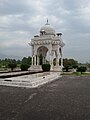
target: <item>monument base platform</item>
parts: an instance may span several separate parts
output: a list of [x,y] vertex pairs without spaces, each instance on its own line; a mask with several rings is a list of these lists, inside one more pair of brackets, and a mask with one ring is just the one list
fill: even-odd
[[[28,69],[31,70],[38,71],[36,70],[41,71],[42,71],[42,66],[41,65],[35,66],[33,65]],[[58,71],[62,72],[62,67],[60,66],[51,66],[51,70],[49,71],[53,71],[56,72],[54,71],[58,72],[56,71],[60,72]]]

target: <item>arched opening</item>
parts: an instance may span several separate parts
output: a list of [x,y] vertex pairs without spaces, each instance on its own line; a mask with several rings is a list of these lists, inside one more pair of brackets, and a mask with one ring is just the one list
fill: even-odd
[[37,55],[38,59],[37,57],[38,61],[38,65],[41,65],[46,63],[46,58],[48,50],[47,47],[43,46],[42,46],[38,48],[37,51]]
[[43,55],[41,53],[39,56],[39,65],[42,65],[43,63]]

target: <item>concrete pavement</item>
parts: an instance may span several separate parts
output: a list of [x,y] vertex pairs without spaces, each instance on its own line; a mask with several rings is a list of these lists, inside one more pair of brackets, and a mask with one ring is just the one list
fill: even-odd
[[0,86],[0,120],[90,120],[90,77],[80,76],[63,76],[63,77],[57,80],[52,82],[53,83],[48,83],[39,88],[31,89],[11,87]]

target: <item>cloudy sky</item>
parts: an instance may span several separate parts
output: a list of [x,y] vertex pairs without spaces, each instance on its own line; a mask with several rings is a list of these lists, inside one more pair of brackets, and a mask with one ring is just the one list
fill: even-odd
[[31,55],[31,49],[29,45],[27,44],[31,41],[30,40],[35,34],[39,34],[39,31],[42,26],[46,23],[47,17],[48,19],[50,24],[55,28],[56,32],[62,32],[63,34],[63,39],[66,45],[63,49],[64,54],[64,58],[73,58],[79,61],[80,62],[86,62],[90,61],[90,0],[0,0],[0,58],[10,57],[13,58],[22,58],[22,57]]

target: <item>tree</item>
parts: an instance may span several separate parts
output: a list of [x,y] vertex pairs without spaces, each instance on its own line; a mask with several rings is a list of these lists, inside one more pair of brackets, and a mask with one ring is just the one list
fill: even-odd
[[29,65],[33,64],[32,63],[32,58],[30,56],[27,58],[25,57],[22,59],[22,63],[25,64],[25,63]]
[[77,61],[73,59],[68,59],[67,58],[63,59],[64,70],[65,69],[67,73],[69,69],[73,68],[77,68],[78,66],[78,62]]
[[29,56],[27,59],[28,64],[31,65],[32,63],[32,57]]
[[74,65],[72,66],[74,69],[78,68],[78,65]]
[[21,64],[21,61],[19,60],[17,60],[17,64]]
[[10,67],[12,72],[13,70],[13,69],[17,67],[17,64],[15,59],[12,60],[12,58],[10,62],[8,65],[9,69]]
[[86,71],[86,67],[82,66],[77,68],[77,72],[81,72],[81,75],[83,71],[84,73]]

